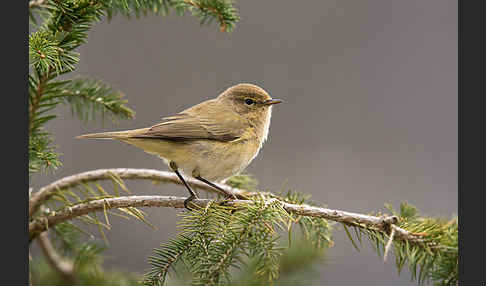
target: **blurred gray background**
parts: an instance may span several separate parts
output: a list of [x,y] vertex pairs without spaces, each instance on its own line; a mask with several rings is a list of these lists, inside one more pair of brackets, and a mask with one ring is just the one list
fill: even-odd
[[[109,123],[84,125],[71,115],[68,107],[58,109],[62,116],[49,125],[61,152],[64,166],[51,176],[35,176],[31,186],[37,188],[64,176],[93,169],[119,167],[167,169],[162,161],[135,148],[115,141],[76,140],[72,138],[83,133],[145,127],[155,123],[161,118],[216,96],[229,86],[241,82],[250,82],[260,85],[274,97],[283,99],[285,103],[274,107],[269,139],[259,155],[246,170],[259,179],[261,187],[276,192],[288,181],[287,186],[312,195],[312,199],[333,208],[356,212],[383,211],[385,201],[397,206],[404,200],[416,205],[423,214],[448,217],[457,212],[458,115],[457,0],[368,0],[364,1],[326,0],[322,1],[239,1],[236,5],[242,18],[232,35],[221,33],[216,26],[200,27],[196,19],[190,16],[151,17],[128,20],[118,16],[109,23],[105,21],[96,25],[89,35],[88,43],[80,48],[81,58],[77,74],[103,79],[125,93],[131,107],[137,112],[136,119],[115,125]],[[342,230],[335,230],[335,246],[329,250],[326,263],[316,285],[414,285],[407,271],[398,276],[392,258],[385,265],[366,243],[361,252],[355,250]],[[152,223],[158,227],[157,232],[138,222],[112,218],[113,229],[107,232],[110,243],[105,266],[142,273],[148,266],[146,259],[158,245],[176,233],[177,211],[161,208],[146,210]],[[135,194],[187,195],[182,186],[165,185],[156,186],[143,182],[130,182],[129,186]]]

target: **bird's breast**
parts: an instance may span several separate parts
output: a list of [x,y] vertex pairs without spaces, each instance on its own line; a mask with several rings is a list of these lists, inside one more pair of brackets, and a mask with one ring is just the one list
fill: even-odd
[[208,180],[218,182],[228,178],[243,171],[251,162],[258,152],[259,146],[259,142],[254,138],[249,139],[239,139],[228,142],[222,142],[211,140],[201,140],[191,143],[191,147],[187,149],[190,154],[173,159],[186,175],[191,175],[195,173]]

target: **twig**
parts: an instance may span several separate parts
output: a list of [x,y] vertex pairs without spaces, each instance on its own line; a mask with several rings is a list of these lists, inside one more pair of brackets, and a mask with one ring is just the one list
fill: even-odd
[[37,7],[41,6],[44,2],[46,0],[33,0],[29,2],[29,8]]
[[48,263],[66,279],[70,281],[74,281],[74,267],[73,263],[64,259],[58,255],[51,243],[48,237],[47,232],[42,232],[44,233],[39,234],[37,241]]
[[218,19],[220,23],[220,30],[221,32],[225,32],[227,27],[226,23],[221,13],[216,9],[210,6],[201,6],[201,5],[190,0],[185,0],[186,3],[190,5],[195,7],[204,12],[205,9],[208,10],[217,15]]
[[[63,178],[48,185],[42,188],[37,192],[32,194],[29,204],[29,212],[30,218],[35,213],[41,204],[52,196],[57,191],[69,188],[79,184],[94,181],[111,179],[116,176],[122,179],[141,179],[169,183],[182,184],[182,183],[175,174],[171,172],[146,169],[115,168],[117,169],[102,169],[85,172]],[[244,196],[251,196],[253,193],[231,187],[223,184],[218,185],[227,192],[232,194],[239,198],[247,198]],[[200,181],[190,178],[185,178],[188,183],[196,188],[212,192],[219,193],[217,190]]]
[[37,87],[36,93],[29,105],[29,136],[31,136],[33,131],[34,131],[34,125],[36,112],[39,106],[40,100],[43,91],[42,80],[39,80]]
[[391,233],[389,237],[388,241],[386,245],[383,258],[384,262],[386,262],[389,251],[393,243],[393,241],[396,231],[396,227],[397,226],[393,225],[391,227]]
[[[29,237],[30,241],[47,229],[61,222],[93,212],[106,209],[133,207],[161,207],[184,208],[184,203],[185,197],[163,196],[126,196],[122,197],[100,199],[78,204],[40,218],[35,219],[29,223]],[[351,224],[357,227],[361,227],[374,228],[380,231],[385,232],[390,223],[397,221],[397,217],[393,216],[389,217],[378,217],[342,211],[323,208],[306,205],[300,205],[282,202],[283,207],[290,213],[306,216],[319,217],[338,222]],[[415,235],[405,230],[398,227],[394,227],[397,238],[414,242],[422,242],[421,237]],[[238,207],[239,206],[254,203],[249,200],[233,200],[225,203],[226,205]],[[206,206],[211,200],[207,199],[196,199],[191,202],[202,207]]]

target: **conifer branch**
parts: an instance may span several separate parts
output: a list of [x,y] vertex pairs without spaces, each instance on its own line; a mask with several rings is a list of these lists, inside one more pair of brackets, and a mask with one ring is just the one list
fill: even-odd
[[[218,220],[225,216],[230,215],[226,221],[234,220],[237,216],[247,216],[257,209],[259,205],[275,205],[278,213],[288,215],[284,223],[290,232],[290,225],[297,221],[306,237],[311,236],[310,241],[319,247],[323,243],[330,245],[328,220],[343,224],[353,245],[358,248],[346,226],[353,228],[360,243],[362,234],[366,236],[380,256],[383,250],[384,261],[393,245],[398,272],[407,260],[414,280],[418,278],[419,285],[426,279],[442,281],[450,276],[451,283],[457,282],[457,220],[446,221],[439,219],[419,217],[415,208],[405,203],[401,205],[400,213],[395,212],[391,206],[386,206],[393,215],[366,215],[310,205],[305,196],[290,192],[286,196],[260,192],[250,192],[225,185],[219,185],[226,190],[236,195],[239,199],[230,201],[218,201],[206,199],[198,199],[193,201],[196,208],[210,208],[216,212],[206,218]],[[105,192],[95,181],[109,179],[119,186],[126,190],[122,179],[142,179],[169,183],[182,184],[176,175],[168,172],[144,169],[100,169],[66,177],[43,188],[31,196],[30,205],[31,219],[29,225],[29,241],[33,240],[41,233],[61,223],[73,219],[92,220],[90,213],[103,211],[106,217],[111,209],[126,210],[142,207],[161,207],[184,208],[185,197],[161,196],[119,196],[117,190],[115,197]],[[207,246],[216,262],[210,264],[197,260],[204,256],[205,242],[197,244],[202,248],[197,251],[183,240],[194,234],[195,228],[183,223],[186,232],[156,252],[157,256],[151,257],[150,263],[155,267],[147,274],[149,286],[155,280],[157,286],[164,281],[169,268],[173,268],[181,256],[189,255],[198,261],[199,269],[195,274],[204,276],[213,282],[228,278],[227,271],[232,259],[228,260],[216,257],[225,253],[220,250],[237,243],[234,251],[228,248],[231,253],[240,253],[246,246],[238,244],[238,237],[233,235],[214,252]],[[88,188],[87,182],[93,182],[101,192],[101,196],[89,196],[84,199],[79,198],[74,202],[64,199],[64,208],[36,213],[39,206],[73,192],[69,189],[79,185]],[[225,233],[227,227],[224,222],[213,221],[202,232],[203,241],[207,240],[206,236],[212,233]],[[263,251],[264,243],[273,243],[270,236],[268,242],[261,240],[255,244],[259,250],[260,259],[270,258],[273,266],[277,267],[277,253]],[[188,182],[194,187],[218,193],[214,189],[189,177]],[[269,214],[262,222],[262,228],[267,228],[266,222],[276,223],[279,219]],[[264,272],[273,280],[279,273],[266,266]],[[214,276],[213,266],[222,261],[221,276]],[[190,212],[183,215],[193,222],[200,214]],[[221,209],[222,205],[237,212],[233,215]],[[324,233],[320,233],[319,219],[323,221]],[[269,229],[261,235],[271,234],[273,230]],[[95,217],[94,221],[99,226],[103,225]],[[236,183],[241,183],[243,178],[239,178]],[[145,220],[135,214],[141,221]],[[420,267],[419,276],[416,272]],[[234,184],[230,179],[228,183]],[[189,251],[185,245],[189,245]]]
[[40,99],[43,93],[42,88],[43,81],[39,80],[35,89],[35,93],[31,97],[31,101],[29,105],[29,136],[32,136],[32,134],[34,130],[34,122],[37,111],[39,107]]
[[[31,217],[42,203],[59,190],[67,189],[78,184],[93,181],[108,179],[112,179],[114,174],[122,179],[145,179],[168,183],[183,184],[175,174],[170,172],[146,169],[129,169],[119,168],[117,169],[101,169],[82,173],[66,177],[40,189],[39,191],[33,194],[30,200],[30,208],[29,213]],[[319,217],[346,224],[361,224],[388,233],[390,230],[390,226],[398,221],[397,216],[382,217],[371,216],[336,210],[322,208],[306,205],[302,205],[285,203],[286,209],[293,213],[304,216]],[[227,192],[233,194],[238,198],[243,198],[257,194],[253,192],[249,192],[224,185],[219,185]],[[423,237],[410,233],[405,230],[399,228],[396,229],[397,237],[407,240],[421,242]],[[215,189],[199,181],[192,178],[186,178],[186,181],[191,185],[197,188],[212,192],[217,192]],[[181,207],[177,203],[174,207]],[[276,198],[271,199],[276,201]]]
[[[79,184],[95,181],[113,179],[114,176],[124,179],[138,179],[149,180],[166,183],[183,184],[173,172],[145,169],[119,168],[114,169],[102,169],[85,172],[63,178],[48,185],[42,188],[37,192],[33,193],[29,203],[29,214],[31,218],[42,203],[50,198],[55,192],[72,187]],[[238,198],[245,198],[245,195],[250,196],[256,193],[230,187],[223,184],[218,185],[225,190],[225,191],[234,195]],[[193,187],[207,191],[218,193],[218,191],[204,183],[198,180],[191,178],[186,178],[186,181]]]
[[217,21],[222,32],[230,32],[235,26],[239,19],[238,13],[233,6],[233,1],[227,0],[147,0],[143,1],[131,0],[114,0],[107,8],[107,15],[109,19],[118,12],[126,16],[134,13],[138,18],[141,14],[145,16],[149,13],[160,14],[164,15],[169,14],[172,9],[178,14],[182,16],[185,12],[189,12],[194,16],[199,19],[201,25],[208,24],[215,20]]
[[[29,223],[29,235],[31,240],[41,233],[54,225],[92,212],[101,211],[105,209],[135,207],[161,207],[184,208],[184,197],[164,196],[122,196],[122,197],[102,199],[81,203],[52,214],[35,219]],[[343,211],[317,207],[306,205],[301,205],[282,202],[282,207],[290,213],[305,216],[318,217],[342,223],[371,228],[384,232],[393,223],[397,222],[397,217],[393,216],[389,217],[381,217],[371,216]],[[414,243],[423,242],[423,236],[411,233],[404,229],[395,226],[396,237]],[[226,205],[236,207],[252,203],[252,201],[246,200],[233,200],[225,203]],[[204,207],[213,200],[205,199],[197,199],[192,202],[199,207]],[[268,203],[276,201],[278,199],[269,199]]]
[[[29,74],[29,128],[29,173],[36,172],[42,170],[54,169],[61,165],[61,163],[58,158],[59,154],[54,151],[54,148],[51,144],[53,140],[48,132],[43,130],[42,125],[48,121],[56,117],[55,115],[46,115],[48,111],[52,110],[59,103],[54,100],[55,96],[49,95],[45,95],[45,93],[51,93],[59,83],[47,83],[52,70],[52,67],[45,67],[46,72],[43,76],[37,69],[35,78]],[[32,48],[31,53],[37,55],[36,48]],[[40,51],[41,59],[44,54]]]
[[86,123],[91,118],[95,119],[98,112],[103,122],[107,113],[114,122],[115,117],[123,119],[133,119],[135,116],[135,112],[125,105],[128,101],[123,99],[124,94],[118,91],[113,90],[109,84],[104,83],[101,81],[88,78],[76,78],[69,81],[65,84],[60,92],[60,98],[64,99],[67,104],[70,105],[73,115],[76,113],[79,119]]
[[185,2],[192,6],[197,8],[198,9],[203,13],[207,13],[207,12],[211,13],[217,17],[220,23],[220,29],[221,33],[226,31],[228,26],[228,22],[223,14],[224,13],[213,6],[207,4],[210,4],[205,2],[207,1],[200,1],[196,2],[191,0],[185,0]]
[[[175,174],[170,172],[146,169],[141,169],[119,168],[117,169],[101,169],[82,173],[66,177],[40,189],[40,190],[32,195],[29,204],[29,213],[32,219],[33,215],[42,203],[47,200],[58,191],[69,188],[82,183],[107,179],[111,179],[116,176],[122,179],[142,179],[168,183],[183,184]],[[375,229],[381,232],[388,234],[391,230],[391,225],[398,223],[398,216],[384,216],[380,217],[324,208],[317,207],[304,204],[295,204],[282,202],[285,209],[291,213],[303,216],[318,217],[358,227],[362,226]],[[75,206],[80,214],[73,216],[67,214],[59,213],[47,220],[49,226],[53,222],[58,222],[91,212],[96,211],[105,206],[104,202],[107,201],[111,207],[161,206],[166,207],[183,208],[183,198],[160,196],[134,196],[130,197],[123,197],[93,201]],[[396,236],[398,239],[407,240],[411,242],[424,242],[423,237],[419,234],[411,233],[399,227],[395,227]],[[220,184],[223,189],[229,193],[233,194],[238,198],[244,198],[258,194]],[[212,192],[217,192],[215,189],[199,181],[192,178],[186,178],[186,181],[191,185],[197,188]],[[204,206],[211,200],[196,200],[197,204]],[[249,202],[244,200],[236,200],[228,203],[229,205]],[[68,210],[73,214],[74,206]],[[277,198],[272,198],[268,201],[273,201],[278,200]],[[38,231],[39,226],[33,228]],[[47,228],[40,228],[44,230]]]

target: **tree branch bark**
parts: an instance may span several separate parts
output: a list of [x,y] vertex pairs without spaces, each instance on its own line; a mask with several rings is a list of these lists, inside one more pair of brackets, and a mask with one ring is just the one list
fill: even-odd
[[[102,169],[84,172],[63,178],[48,185],[42,188],[37,192],[33,193],[29,202],[29,216],[32,217],[42,203],[47,200],[57,191],[69,188],[86,182],[112,179],[114,175],[122,179],[136,179],[149,180],[167,183],[182,184],[182,183],[175,174],[171,172],[147,169],[116,168],[114,169]],[[250,196],[256,193],[249,192],[231,187],[223,184],[217,184],[223,189],[241,199],[246,198],[245,195]],[[186,178],[186,181],[195,188],[216,193],[219,193],[219,191],[198,180],[191,178]]]
[[[184,203],[185,197],[163,196],[126,196],[122,197],[102,199],[79,204],[41,218],[38,218],[29,223],[29,241],[35,239],[40,233],[57,224],[89,213],[106,209],[133,207],[161,207],[184,208]],[[300,205],[282,202],[280,201],[285,209],[290,213],[306,216],[319,217],[338,222],[348,224],[352,224],[358,227],[374,228],[383,232],[388,233],[391,224],[396,223],[398,219],[396,216],[382,217],[371,216],[343,211],[317,207],[306,205]],[[401,228],[394,226],[396,239],[407,240],[413,242],[421,242],[422,238]],[[225,203],[227,205],[236,207],[254,202],[247,200],[233,200]],[[205,206],[212,200],[206,199],[196,199],[191,202],[201,207]],[[268,200],[269,202],[277,200],[272,198]]]

